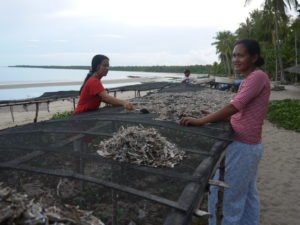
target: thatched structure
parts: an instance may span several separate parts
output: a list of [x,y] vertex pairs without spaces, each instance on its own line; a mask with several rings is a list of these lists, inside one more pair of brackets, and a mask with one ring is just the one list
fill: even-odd
[[[299,81],[300,69],[300,64],[298,64],[295,66],[286,68],[285,70],[284,68],[284,71],[289,73],[289,76],[291,81],[296,83],[297,82]],[[291,75],[293,76],[290,76]]]
[[297,65],[292,67],[289,67],[285,69],[283,70],[290,73],[293,73],[300,74],[300,64]]

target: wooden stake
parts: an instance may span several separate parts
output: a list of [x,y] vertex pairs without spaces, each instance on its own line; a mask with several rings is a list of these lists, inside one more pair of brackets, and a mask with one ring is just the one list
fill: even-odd
[[13,106],[10,106],[10,110],[13,122],[16,121],[14,119],[13,110]]
[[36,104],[36,108],[35,117],[33,122],[36,123],[37,121],[39,109],[39,103],[34,103]]
[[75,106],[76,106],[75,102],[75,98],[73,98],[73,108],[75,111]]
[[23,107],[24,111],[28,112],[28,109],[27,104],[23,104]]
[[[222,224],[223,214],[223,205],[224,191],[224,187],[219,187],[218,190],[218,200],[216,204],[216,221],[217,225],[221,225]],[[221,160],[219,170],[219,179],[220,181],[224,181],[225,179],[225,155],[224,158]]]
[[50,108],[49,107],[50,103],[51,102],[47,101],[47,111],[50,112]]

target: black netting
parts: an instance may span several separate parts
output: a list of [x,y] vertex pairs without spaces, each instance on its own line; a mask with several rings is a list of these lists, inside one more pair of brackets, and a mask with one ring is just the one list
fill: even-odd
[[148,82],[146,83],[139,84],[133,85],[123,86],[121,87],[107,89],[111,92],[118,91],[143,91],[154,90],[158,90],[167,87],[173,83],[167,82]]
[[[40,187],[40,192],[50,193],[54,198],[56,202],[60,201],[70,204],[77,205],[86,210],[91,210],[106,224],[128,224],[132,221],[137,224],[187,224],[193,214],[193,210],[204,196],[209,178],[226,146],[231,140],[231,130],[228,123],[219,123],[198,127],[184,127],[173,121],[165,121],[157,120],[158,114],[151,113],[127,112],[119,107],[106,107],[99,110],[84,113],[64,119],[52,120],[7,129],[0,131],[0,181],[9,186],[17,187],[19,191],[26,191],[26,186],[34,184]],[[141,125],[144,129],[155,128],[159,134],[178,147],[178,149],[185,152],[185,157],[172,168],[164,167],[153,167],[118,161],[100,156],[97,152],[99,148],[99,143],[112,137],[122,128],[132,127]]]
[[46,92],[42,95],[38,97],[32,98],[23,99],[17,100],[0,100],[0,105],[11,104],[16,104],[21,103],[19,104],[26,102],[26,103],[30,102],[41,101],[45,100],[44,101],[57,99],[72,98],[77,98],[79,95],[79,91],[59,91],[55,92]]

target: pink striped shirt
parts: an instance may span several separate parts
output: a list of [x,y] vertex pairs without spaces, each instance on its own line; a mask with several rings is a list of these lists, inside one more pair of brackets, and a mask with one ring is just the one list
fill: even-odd
[[234,139],[248,144],[256,144],[261,142],[261,138],[263,122],[266,116],[268,107],[268,103],[270,94],[270,82],[267,74],[261,70],[255,70],[248,75],[243,81],[240,86],[238,92],[231,101],[231,103],[238,111],[236,114],[232,115],[230,121],[234,131]]

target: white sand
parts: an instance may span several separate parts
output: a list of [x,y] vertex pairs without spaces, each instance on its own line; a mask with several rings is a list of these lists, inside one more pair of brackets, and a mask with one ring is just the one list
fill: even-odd
[[[260,164],[260,168],[258,178],[258,187],[261,198],[261,225],[292,225],[300,224],[300,133],[286,130],[272,125],[269,121],[265,121],[263,132],[263,139],[265,150],[263,158]],[[34,107],[28,112],[24,112],[21,106],[14,112],[16,122],[13,123],[8,109],[0,108],[0,114],[1,118],[0,129],[32,122],[35,115]],[[45,104],[39,114],[38,121],[49,119],[55,112],[61,112],[73,109],[73,103],[67,100],[50,103],[50,112],[47,112]],[[300,86],[285,86],[287,90],[281,91],[272,91],[271,100],[278,99],[276,100],[289,98],[296,99],[300,99]],[[125,99],[129,99],[134,97],[134,92],[125,92],[123,93],[118,93],[118,97]]]
[[[295,132],[276,127],[268,121],[265,121],[263,132],[264,154],[260,166],[258,178],[258,187],[261,199],[261,225],[281,225],[300,224],[300,133]],[[285,86],[286,90],[282,91],[272,91],[271,96],[271,100],[289,99],[300,99],[300,86],[290,86]]]

